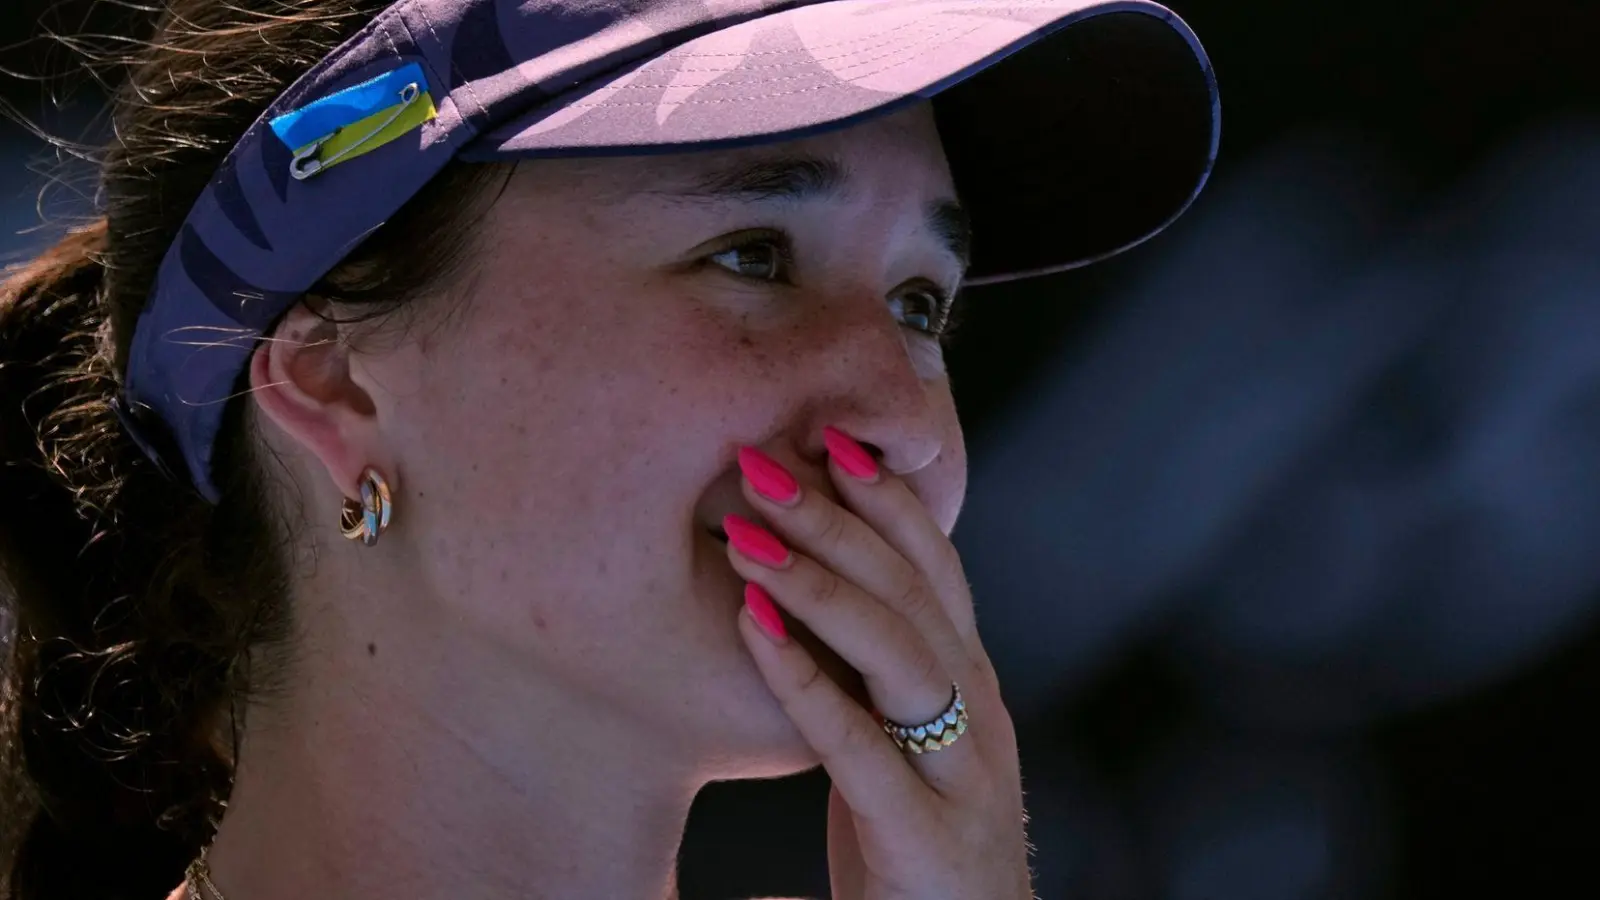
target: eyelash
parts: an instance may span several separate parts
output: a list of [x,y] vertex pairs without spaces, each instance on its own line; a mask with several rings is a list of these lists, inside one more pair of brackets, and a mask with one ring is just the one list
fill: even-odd
[[[773,232],[750,236],[737,236],[726,245],[702,258],[704,263],[736,278],[745,278],[764,283],[793,284],[787,274],[794,266],[794,255],[791,241],[786,234]],[[909,325],[905,326],[938,340],[947,347],[961,321],[963,306],[960,293],[952,296],[938,286],[924,282],[912,294],[921,293],[929,298],[925,315],[931,321],[928,329]],[[732,253],[737,254],[755,248],[770,248],[775,252],[780,276],[769,278],[742,273],[715,262],[714,258]]]

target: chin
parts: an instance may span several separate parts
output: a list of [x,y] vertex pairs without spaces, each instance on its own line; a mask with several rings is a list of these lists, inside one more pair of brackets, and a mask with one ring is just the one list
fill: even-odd
[[750,754],[733,760],[729,766],[721,767],[712,779],[719,781],[786,778],[814,769],[821,764],[820,757],[807,746],[796,747],[788,745],[780,749],[774,749],[762,754]]
[[697,737],[696,767],[708,781],[786,777],[820,765],[820,757],[803,738],[788,716],[762,683],[757,683],[758,694],[722,698],[720,728],[703,730]]
[[[705,754],[713,780],[786,777],[814,768],[822,762],[773,695],[753,662],[747,656],[750,690],[740,690],[737,696],[725,696],[716,701],[724,712],[721,723],[724,730],[716,746],[706,748]],[[807,630],[792,620],[787,620],[791,635],[812,654],[828,677],[864,708],[870,709],[862,677]]]
[[[720,638],[737,657],[741,677],[723,670],[723,677],[734,677],[741,687],[736,690],[717,690],[706,684],[706,700],[713,705],[720,738],[704,751],[716,779],[783,777],[819,766],[820,758],[808,745],[771,692],[738,632],[735,615],[742,601],[744,583],[726,563],[725,539],[710,533],[697,542],[699,581],[695,591],[714,615],[722,616],[726,631]],[[812,656],[824,673],[863,709],[872,709],[862,676],[800,622],[784,611],[782,617],[792,638]]]

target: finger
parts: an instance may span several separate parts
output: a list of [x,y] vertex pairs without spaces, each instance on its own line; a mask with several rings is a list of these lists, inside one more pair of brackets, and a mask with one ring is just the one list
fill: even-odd
[[[759,453],[748,448],[740,454],[741,468],[745,470],[744,492],[769,524],[791,547],[801,550],[908,620],[945,662],[953,677],[966,677],[971,653],[924,574],[870,525],[818,491],[795,488],[783,503],[758,490],[760,472],[752,472],[752,457]],[[779,465],[761,454],[764,464]],[[926,519],[927,511],[919,509],[919,514]]]
[[[741,554],[738,548],[745,526],[727,528],[731,539],[728,557],[735,570],[769,601],[778,603],[859,673],[876,710],[894,724],[918,725],[936,721],[949,708],[953,684],[937,655],[904,619],[812,559],[790,551],[776,570]],[[983,763],[975,741],[957,741],[961,746],[936,746],[938,753],[909,753],[909,763],[942,797],[959,786],[974,784]],[[933,730],[935,742],[947,727],[943,721]],[[881,739],[903,754],[886,732]]]
[[865,819],[886,822],[896,814],[911,821],[935,800],[929,785],[904,761],[902,753],[883,732],[874,717],[842,691],[819,667],[807,651],[791,638],[773,639],[755,620],[748,605],[739,614],[739,629],[766,683],[807,744],[817,752],[835,787],[851,808]]
[[939,714],[949,700],[951,679],[938,657],[908,621],[844,578],[805,555],[787,549],[769,532],[734,515],[724,521],[729,540],[726,554],[738,575],[764,588],[772,598],[863,676],[869,696],[880,712],[897,721],[925,721]]
[[831,426],[824,429],[824,439],[829,452],[829,472],[845,506],[924,576],[952,625],[969,645],[977,645],[977,632],[970,590],[959,556],[946,534],[903,478],[884,470],[872,456],[852,438]]

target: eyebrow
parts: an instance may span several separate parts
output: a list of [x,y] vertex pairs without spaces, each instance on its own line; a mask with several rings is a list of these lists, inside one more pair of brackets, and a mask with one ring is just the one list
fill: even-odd
[[[788,156],[760,160],[702,173],[659,192],[675,198],[698,201],[717,201],[732,200],[750,203],[795,203],[836,198],[844,193],[850,181],[849,169],[836,159],[818,156]],[[926,227],[938,238],[945,249],[961,263],[964,271],[971,263],[972,231],[969,216],[956,199],[946,198],[931,202],[926,209]]]

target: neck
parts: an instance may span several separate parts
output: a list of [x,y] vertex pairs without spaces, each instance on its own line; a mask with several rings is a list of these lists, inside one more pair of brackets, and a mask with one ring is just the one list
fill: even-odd
[[[598,704],[526,688],[528,678],[495,680],[476,670],[471,684],[433,660],[463,659],[462,648],[438,647],[440,631],[412,627],[416,640],[386,632],[379,654],[369,653],[367,636],[319,623],[319,637],[290,678],[296,688],[251,711],[228,812],[209,853],[212,879],[229,900],[273,900],[328,895],[354,900],[405,897],[550,898],[586,896],[652,900],[676,900],[676,856],[692,799],[704,781],[680,754]],[[495,696],[502,685],[518,685],[517,697]]]

